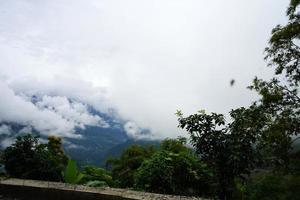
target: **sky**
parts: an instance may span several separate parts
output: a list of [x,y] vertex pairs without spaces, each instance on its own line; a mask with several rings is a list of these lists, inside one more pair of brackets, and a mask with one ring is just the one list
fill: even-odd
[[[212,112],[227,113],[233,108],[248,105],[257,98],[256,94],[246,89],[255,75],[264,79],[272,76],[273,71],[266,67],[263,53],[270,36],[271,29],[278,24],[286,22],[285,13],[289,0],[254,0],[250,1],[236,0],[217,0],[213,1],[195,0],[47,0],[40,1],[31,0],[0,0],[0,121],[13,122],[30,125],[45,135],[52,133],[65,137],[79,137],[75,132],[75,126],[83,127],[87,125],[108,126],[100,117],[94,116],[88,112],[87,105],[91,105],[104,112],[111,108],[115,109],[121,117],[128,120],[136,126],[150,129],[156,137],[175,137],[185,133],[176,127],[178,123],[174,113],[179,109],[187,115],[202,109]],[[30,102],[30,95],[37,95],[42,98],[38,105]],[[10,127],[0,126],[0,134],[7,131]],[[232,79],[236,80],[234,86],[229,86]],[[68,102],[69,97],[77,101]]]

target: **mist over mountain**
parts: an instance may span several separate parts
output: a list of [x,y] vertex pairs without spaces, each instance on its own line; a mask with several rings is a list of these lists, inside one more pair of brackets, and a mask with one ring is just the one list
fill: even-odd
[[[68,0],[45,0],[41,2],[28,1],[0,1],[0,89],[1,93],[0,106],[0,121],[16,121],[22,124],[30,121],[41,134],[54,133],[75,136],[74,127],[85,123],[92,125],[103,123],[98,119],[87,115],[79,121],[67,121],[48,110],[39,110],[16,96],[33,95],[54,97],[58,96],[62,102],[64,97],[88,104],[103,112],[112,107],[124,118],[133,121],[139,126],[150,130],[157,138],[174,137],[185,134],[177,128],[178,122],[174,114],[178,108],[190,114],[200,109],[227,114],[234,107],[247,106],[258,97],[245,89],[251,82],[254,76],[267,77],[272,76],[272,70],[266,69],[262,54],[270,34],[270,30],[277,24],[285,21],[283,7],[287,6],[287,1],[257,0],[245,2],[240,0],[222,1],[200,1],[196,0],[180,1],[169,0],[157,1],[133,0],[129,2],[120,0],[89,0],[73,0],[71,5]],[[237,80],[233,88],[229,84],[232,79]],[[53,101],[52,98],[45,97],[45,101]]]
[[[0,124],[0,148],[3,149],[12,144],[17,136],[32,133],[40,136],[40,141],[44,143],[49,135],[55,135],[63,138],[63,146],[65,151],[71,158],[76,160],[81,164],[104,165],[107,158],[111,156],[119,156],[122,151],[130,145],[136,143],[147,144],[158,143],[153,139],[150,131],[139,127],[132,121],[122,119],[114,109],[107,109],[104,111],[99,111],[92,106],[74,99],[59,96],[39,95],[28,95],[22,94],[22,97],[18,96],[28,104],[32,106],[40,112],[53,116],[59,117],[65,124],[55,124],[55,126],[47,126],[50,121],[46,121],[42,118],[36,119],[32,119],[21,121],[2,121]],[[66,124],[69,129],[63,129]]]

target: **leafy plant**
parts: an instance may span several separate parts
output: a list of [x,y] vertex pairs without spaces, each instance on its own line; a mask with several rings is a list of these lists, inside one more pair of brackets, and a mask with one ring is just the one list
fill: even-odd
[[246,199],[254,200],[258,199],[267,200],[275,199],[286,200],[295,200],[300,199],[300,178],[299,176],[283,175],[267,173],[266,173],[261,176],[257,178],[255,178],[247,184],[247,197]]
[[93,181],[86,182],[88,183],[86,185],[90,187],[107,187],[108,186],[106,182],[104,181],[95,180]]
[[213,176],[212,172],[206,164],[199,160],[192,150],[186,147],[185,144],[186,140],[178,139],[169,139],[162,141],[160,150],[155,153],[150,159],[145,160],[139,168],[136,174],[136,188],[151,192],[187,195],[207,195],[212,192],[212,188],[210,185]]
[[76,163],[74,160],[69,159],[68,162],[68,163],[64,172],[63,173],[63,178],[66,183],[69,183],[74,184],[79,183],[84,176],[83,174],[79,172],[77,168]]
[[110,166],[112,169],[112,176],[116,183],[118,187],[126,188],[133,187],[135,182],[134,181],[134,177],[137,170],[141,165],[143,161],[151,157],[155,151],[155,150],[154,146],[149,146],[145,147],[138,145],[133,145],[126,149],[119,158],[111,158],[107,160],[107,166]]
[[[80,183],[95,184],[97,184],[101,182],[101,185],[109,186],[113,186],[115,185],[110,172],[102,168],[100,168],[92,166],[85,166],[82,172],[84,175]],[[94,182],[95,181],[97,182]]]

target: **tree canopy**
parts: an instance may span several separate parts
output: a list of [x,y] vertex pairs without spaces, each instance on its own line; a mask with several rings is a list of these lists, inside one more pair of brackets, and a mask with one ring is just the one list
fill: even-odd
[[112,169],[112,176],[116,181],[118,186],[123,187],[133,187],[134,185],[134,177],[137,170],[141,165],[144,160],[149,158],[154,154],[155,150],[154,146],[142,147],[144,146],[136,145],[132,145],[122,153],[122,155],[118,158],[111,158],[107,160],[107,166],[110,166]]
[[211,184],[213,177],[213,173],[207,165],[200,160],[193,151],[193,150],[185,146],[186,144],[186,139],[182,138],[177,139],[167,139],[162,141],[160,150],[159,150],[149,159],[145,160],[139,168],[136,175],[136,187],[150,192],[185,195],[202,195],[200,196],[210,195],[213,193],[213,189],[210,184]]
[[39,143],[38,137],[31,134],[26,135],[17,137],[15,143],[5,149],[3,155],[3,161],[5,165],[5,169],[10,176],[14,177],[30,179],[61,181],[62,177],[61,173],[63,169],[64,169],[68,159],[63,152],[61,148],[61,139],[54,137],[49,137],[47,144],[43,144]]

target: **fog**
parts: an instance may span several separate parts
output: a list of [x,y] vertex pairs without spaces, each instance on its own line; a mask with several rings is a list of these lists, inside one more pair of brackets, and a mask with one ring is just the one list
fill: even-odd
[[[246,89],[255,75],[264,78],[270,77],[273,72],[266,67],[263,53],[272,29],[275,25],[285,22],[285,9],[289,2],[285,0],[254,0],[250,1],[232,0],[227,1],[221,0],[210,1],[196,0],[128,0],[46,0],[42,1],[26,0],[0,1],[0,121],[21,123],[32,126],[44,134],[55,133],[60,136],[77,137],[74,127],[87,125],[108,126],[103,120],[88,113],[85,105],[91,105],[103,113],[109,108],[115,109],[122,118],[130,120],[139,127],[150,129],[156,137],[173,137],[185,133],[177,127],[176,110],[181,109],[186,115],[202,109],[226,114],[230,109],[248,105],[257,98],[255,94]],[[43,105],[34,105],[28,98],[32,95],[39,95],[42,99]],[[77,99],[76,103],[67,102],[68,98]],[[45,109],[44,105],[53,106],[53,110]],[[230,83],[233,78],[235,83],[231,88]],[[0,133],[8,127],[0,127]],[[129,134],[138,137],[134,132]]]

